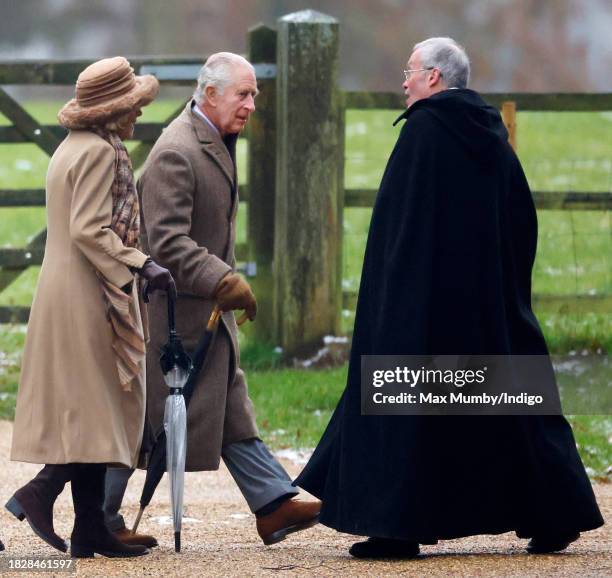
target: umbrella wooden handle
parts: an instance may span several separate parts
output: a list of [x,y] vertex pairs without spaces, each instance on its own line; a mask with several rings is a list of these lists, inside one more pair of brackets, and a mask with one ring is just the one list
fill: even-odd
[[220,310],[218,305],[215,305],[212,312],[207,324],[207,331],[213,331],[218,324],[223,312]]
[[238,326],[241,326],[249,320],[249,318],[246,312],[244,312],[237,320],[236,322]]
[[[215,328],[219,321],[223,313],[216,304],[207,323],[207,330],[211,331]],[[244,312],[237,321],[237,325],[240,326],[250,319],[249,318],[246,312]]]

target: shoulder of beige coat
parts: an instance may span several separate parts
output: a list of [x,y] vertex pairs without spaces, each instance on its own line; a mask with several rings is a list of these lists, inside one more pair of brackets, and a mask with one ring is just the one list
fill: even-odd
[[113,146],[107,141],[94,132],[83,130],[71,130],[66,138],[68,143],[89,149],[94,148],[107,149],[114,151]]
[[103,160],[109,163],[113,162],[116,156],[116,152],[112,145],[97,135],[89,131],[71,131],[66,140],[64,151],[71,157],[70,170],[75,168],[82,169],[95,160],[96,164]]

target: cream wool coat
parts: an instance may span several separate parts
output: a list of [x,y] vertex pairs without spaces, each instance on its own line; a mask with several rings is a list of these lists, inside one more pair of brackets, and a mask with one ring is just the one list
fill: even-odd
[[[120,384],[111,342],[111,328],[106,318],[102,291],[96,270],[118,287],[123,287],[135,278],[128,267],[141,268],[147,256],[133,248],[127,248],[110,228],[112,210],[111,187],[114,176],[115,150],[105,140],[90,131],[71,131],[50,160],[46,184],[48,229],[45,254],[28,325],[13,435],[11,460],[52,464],[79,463],[108,463],[135,466],[142,438],[145,408],[145,377],[143,364],[141,375],[131,382],[131,391],[124,391]],[[132,313],[137,324],[142,325],[137,289],[134,282]]]
[[[238,200],[234,155],[235,137],[226,146],[217,132],[202,118],[194,114],[189,103],[184,111],[164,131],[151,151],[138,182],[146,240],[144,245],[156,262],[170,270],[177,284],[176,327],[189,354],[194,350],[214,306],[213,295],[218,283],[234,266],[235,225]],[[244,374],[240,368],[236,324],[233,312],[223,314],[218,332],[198,381],[188,412],[188,439],[186,465],[188,472],[218,469],[222,445],[258,436],[252,403],[249,398]],[[166,296],[162,294],[154,294],[148,309],[151,339],[147,352],[147,395],[148,415],[155,432],[162,426],[165,400],[168,392],[159,364],[160,348],[168,340]]]

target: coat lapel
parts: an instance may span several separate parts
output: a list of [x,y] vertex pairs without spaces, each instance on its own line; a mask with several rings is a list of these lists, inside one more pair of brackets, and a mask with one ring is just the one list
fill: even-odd
[[235,163],[219,134],[203,119],[191,110],[192,103],[187,104],[192,123],[198,139],[202,146],[202,150],[216,162],[232,186],[232,191],[236,190],[236,176]]
[[228,136],[224,140],[225,146],[229,153],[231,160],[232,158],[233,174],[232,201],[231,219],[234,219],[236,215],[238,207],[238,182],[236,162],[236,145],[238,138],[238,134]]

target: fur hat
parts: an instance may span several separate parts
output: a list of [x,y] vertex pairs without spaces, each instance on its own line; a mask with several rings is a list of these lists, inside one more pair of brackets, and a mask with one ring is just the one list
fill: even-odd
[[75,88],[75,97],[65,104],[58,114],[59,123],[67,129],[80,129],[103,124],[112,119],[127,113],[137,106],[142,107],[152,102],[159,90],[159,82],[153,75],[136,76],[128,60],[122,57],[101,59],[87,67],[79,74]]

